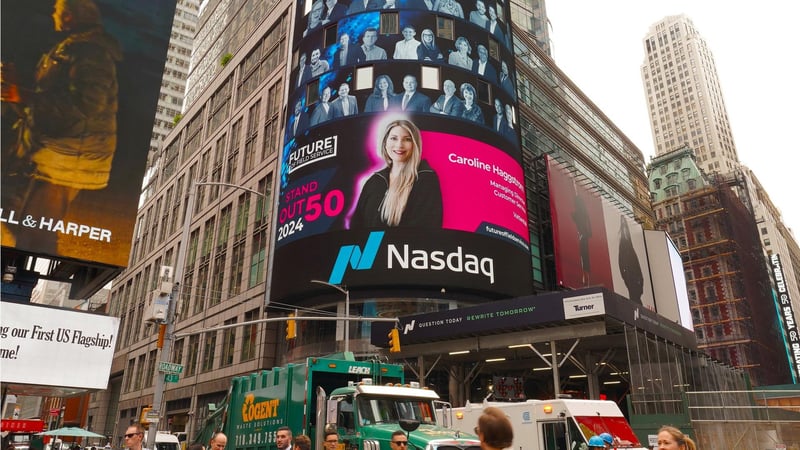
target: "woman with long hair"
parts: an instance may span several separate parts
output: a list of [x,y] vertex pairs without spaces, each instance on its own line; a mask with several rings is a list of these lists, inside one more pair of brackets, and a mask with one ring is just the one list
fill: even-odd
[[431,29],[423,29],[421,36],[421,43],[417,48],[417,52],[418,60],[423,61],[434,61],[438,62],[443,61],[444,58],[442,53],[436,44],[434,34]]
[[390,121],[384,129],[378,141],[379,152],[387,166],[371,175],[363,187],[350,223],[350,228],[392,227],[396,226],[427,227],[442,227],[443,210],[440,185],[438,177],[431,167],[421,159],[422,145],[420,131],[411,121],[403,119]]
[[456,51],[449,54],[448,63],[468,70],[472,70],[473,60],[469,55],[471,54],[471,47],[468,40],[464,36],[460,36],[456,39],[455,44]]
[[463,83],[460,87],[460,92],[464,101],[464,108],[461,117],[464,119],[484,125],[485,124],[481,108],[475,103],[476,98],[477,96],[475,88],[469,83]]
[[657,436],[658,438],[658,450],[696,450],[697,448],[695,442],[688,436],[675,427],[669,426],[662,426],[659,431]]
[[396,95],[394,91],[394,87],[391,78],[387,75],[380,75],[376,78],[373,92],[367,99],[364,111],[367,112],[377,112],[389,110],[393,103],[393,99]]

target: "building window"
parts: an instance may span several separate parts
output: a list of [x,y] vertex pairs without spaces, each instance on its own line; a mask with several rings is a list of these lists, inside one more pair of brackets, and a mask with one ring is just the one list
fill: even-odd
[[380,20],[380,34],[400,34],[399,25],[399,13],[395,12],[389,12],[387,13],[381,13]]
[[[226,367],[232,365],[234,360],[234,352],[236,336],[236,329],[234,326],[223,331],[224,335],[223,342],[221,363],[221,367]],[[224,325],[235,325],[237,321],[236,318],[225,320]]]
[[189,337],[189,343],[187,359],[186,368],[186,376],[191,376],[195,374],[197,366],[197,362],[199,347],[199,335],[193,335]]
[[212,370],[214,361],[216,346],[216,332],[207,332],[206,335],[204,344],[203,355],[202,372],[207,372]]
[[454,20],[446,17],[437,16],[437,37],[449,40],[454,41]]
[[259,313],[260,309],[257,308],[245,313],[244,320],[247,324],[243,326],[242,348],[240,362],[253,359],[256,355],[256,348],[258,332],[257,324],[251,322],[259,319]]

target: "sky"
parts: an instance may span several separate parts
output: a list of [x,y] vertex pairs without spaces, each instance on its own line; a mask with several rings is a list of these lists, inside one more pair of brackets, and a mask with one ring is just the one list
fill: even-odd
[[739,159],[752,169],[781,213],[785,224],[794,230],[795,237],[800,239],[800,203],[795,199],[797,186],[790,181],[800,174],[793,162],[800,161],[800,141],[793,134],[800,126],[800,47],[800,36],[796,33],[800,3],[792,0],[762,0],[758,2],[707,0],[591,0],[547,0],[546,9],[551,24],[553,56],[558,66],[611,120],[643,153],[648,164],[654,151],[640,70],[645,54],[642,40],[652,25],[666,16],[686,14],[707,43],[714,57]]

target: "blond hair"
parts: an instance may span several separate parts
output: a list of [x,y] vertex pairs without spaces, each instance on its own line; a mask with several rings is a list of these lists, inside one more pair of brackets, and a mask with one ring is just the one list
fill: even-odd
[[683,447],[687,450],[696,450],[697,448],[695,443],[690,437],[686,435],[677,428],[672,426],[662,426],[659,430],[658,434],[665,432],[669,433],[679,446],[679,447]]
[[391,130],[396,127],[400,127],[409,133],[412,139],[414,146],[409,159],[402,169],[398,177],[391,179],[391,171],[386,194],[380,206],[381,218],[390,226],[397,226],[400,222],[411,191],[417,179],[417,169],[421,159],[421,137],[419,129],[410,121],[401,119],[392,121],[387,125],[379,142],[380,153],[389,168],[391,168],[393,163],[386,148],[386,144]]

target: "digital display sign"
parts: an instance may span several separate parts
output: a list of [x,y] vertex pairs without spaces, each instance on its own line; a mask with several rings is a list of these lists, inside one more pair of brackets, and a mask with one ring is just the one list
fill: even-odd
[[[556,260],[556,273],[559,285],[574,289],[591,286],[603,286],[632,301],[652,311],[657,309],[651,277],[651,267],[643,229],[637,222],[625,215],[615,206],[592,192],[572,177],[564,165],[548,157],[548,178]],[[662,260],[660,268],[666,268]]]
[[[484,4],[484,12],[473,14],[474,21],[454,13],[459,8],[475,9],[475,3],[443,2],[455,9],[431,11],[424,1],[376,6],[372,0],[349,3],[301,3],[296,30],[295,60],[282,159],[272,298],[283,302],[301,299],[313,290],[312,278],[363,289],[401,288],[461,290],[502,297],[531,293],[529,245],[525,194],[513,83],[513,58],[505,39],[506,24],[497,20],[500,3]],[[496,25],[497,34],[478,22],[483,14]]]
[[78,2],[9,0],[2,3],[2,203],[0,213],[2,246],[42,255],[123,267],[128,262],[142,179],[145,168],[176,2],[157,0],[128,1],[120,0],[82,0]]

